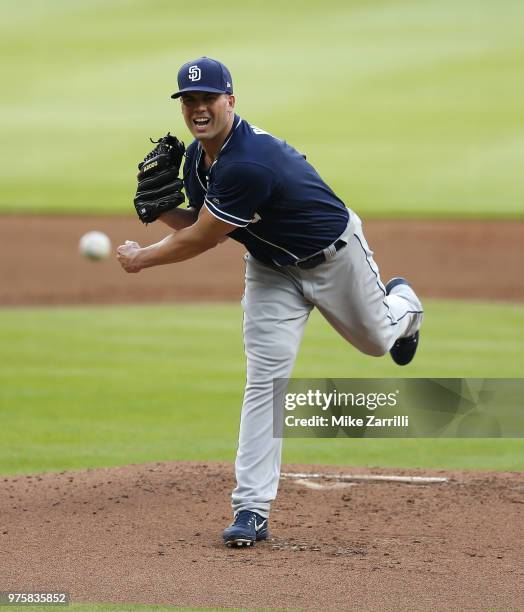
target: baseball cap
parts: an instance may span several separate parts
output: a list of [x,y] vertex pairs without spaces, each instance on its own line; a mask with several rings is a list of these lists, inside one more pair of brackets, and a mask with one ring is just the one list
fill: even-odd
[[233,84],[231,75],[227,67],[218,61],[204,56],[192,61],[185,63],[180,69],[178,73],[178,86],[179,90],[172,95],[171,98],[179,98],[184,92],[201,91],[217,93],[233,93]]

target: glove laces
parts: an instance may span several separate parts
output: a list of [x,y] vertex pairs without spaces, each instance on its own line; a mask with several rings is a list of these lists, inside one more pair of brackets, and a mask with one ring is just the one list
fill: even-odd
[[150,137],[150,142],[157,145],[151,152],[147,154],[143,161],[144,163],[161,153],[165,152],[170,146],[166,144],[166,140],[171,136],[169,131],[168,134],[162,138],[158,140],[154,140]]

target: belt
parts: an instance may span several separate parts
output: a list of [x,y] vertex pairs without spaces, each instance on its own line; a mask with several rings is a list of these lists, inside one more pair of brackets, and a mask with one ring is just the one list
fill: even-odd
[[[298,261],[295,265],[303,269],[311,269],[327,261],[332,258],[335,253],[340,250],[347,245],[346,240],[339,239],[332,245],[331,245],[322,251],[308,258]],[[331,256],[327,255],[331,252]]]

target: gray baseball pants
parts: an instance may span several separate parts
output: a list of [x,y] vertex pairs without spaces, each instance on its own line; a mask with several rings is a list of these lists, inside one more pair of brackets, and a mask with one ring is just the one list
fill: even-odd
[[276,497],[280,474],[282,439],[273,438],[273,378],[290,378],[307,319],[315,306],[338,333],[356,348],[369,355],[381,356],[387,353],[398,338],[411,335],[419,328],[422,320],[422,305],[413,290],[406,285],[399,285],[387,296],[371,251],[363,235],[361,222],[357,215],[351,212],[347,229],[341,237],[348,244],[336,253],[330,252],[331,259],[310,270],[293,266],[283,267],[265,265],[247,254],[246,261],[245,292],[242,301],[244,313],[244,341],[247,360],[247,377],[240,424],[239,441],[235,465],[237,485],[232,494],[232,506],[235,514],[242,510],[254,510],[264,517],[268,517],[271,503]]

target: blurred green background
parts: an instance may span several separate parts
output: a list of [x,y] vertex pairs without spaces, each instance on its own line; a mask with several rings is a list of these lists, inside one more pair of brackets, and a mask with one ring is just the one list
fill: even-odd
[[[30,472],[165,460],[234,460],[245,375],[241,331],[241,307],[236,304],[212,304],[78,308],[5,309],[0,320],[0,333],[6,344],[0,376],[2,427],[0,472]],[[399,369],[389,357],[378,359],[361,354],[335,333],[316,311],[311,316],[293,375],[306,378],[385,377],[521,377],[524,336],[524,308],[514,305],[427,301],[425,325],[417,358],[409,368]],[[524,470],[523,439],[322,439],[285,440],[284,460],[292,462],[413,467]]]
[[1,0],[0,5],[0,35],[2,96],[0,102],[0,211],[128,212],[135,165],[148,149],[147,136],[159,136],[170,130],[189,141],[177,103],[168,97],[175,90],[178,66],[202,54],[221,59],[232,70],[240,113],[251,122],[290,142],[305,154],[348,205],[367,217],[403,216],[512,217],[523,215],[524,185],[520,175],[524,158],[524,50],[522,31],[524,4],[521,0],[423,0],[232,1],[221,7],[209,0],[194,3],[174,1],[94,0]]
[[[1,97],[0,102],[0,213],[130,213],[136,163],[149,148],[147,139],[172,131],[189,142],[177,103],[170,99],[179,65],[202,54],[222,60],[233,71],[238,112],[251,122],[290,142],[303,152],[346,203],[365,218],[522,218],[524,214],[524,46],[522,33],[524,3],[518,0],[421,0],[231,1],[225,6],[206,0],[200,2],[112,0],[0,0]],[[40,471],[169,459],[234,460],[244,373],[239,305],[198,305],[182,306],[86,308],[24,308],[0,310],[2,361],[0,372],[0,409],[2,429],[0,472]],[[521,305],[428,301],[420,354],[403,376],[520,377],[524,370],[524,310]],[[287,440],[284,460],[294,462],[489,469],[524,469],[524,443],[519,440]],[[399,371],[388,358],[378,360],[361,355],[340,339],[318,315],[312,317],[295,370],[296,377],[398,377]]]

